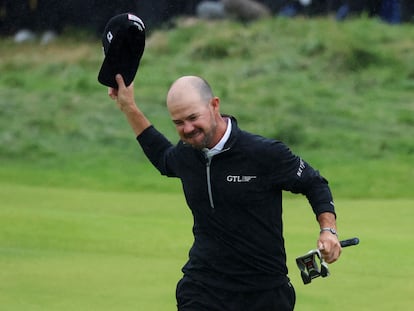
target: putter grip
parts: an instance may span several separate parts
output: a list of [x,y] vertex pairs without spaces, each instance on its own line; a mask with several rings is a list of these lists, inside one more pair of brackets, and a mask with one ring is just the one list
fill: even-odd
[[341,248],[342,247],[346,247],[356,245],[360,244],[359,243],[359,238],[355,237],[350,239],[340,241]]

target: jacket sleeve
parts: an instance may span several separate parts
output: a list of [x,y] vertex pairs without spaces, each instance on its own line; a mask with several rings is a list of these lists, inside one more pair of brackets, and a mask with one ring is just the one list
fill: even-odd
[[318,171],[313,168],[305,161],[299,157],[293,154],[287,146],[279,142],[277,145],[277,159],[275,162],[275,168],[277,179],[281,188],[294,193],[300,193],[306,196],[316,216],[325,212],[330,212],[336,215],[331,191],[327,181]]
[[152,164],[158,169],[161,174],[170,177],[176,177],[176,175],[169,165],[168,166],[169,161],[168,160],[174,149],[174,147],[170,141],[161,133],[157,130],[156,130],[154,126],[151,126],[146,129],[136,138],[143,150],[143,151]]

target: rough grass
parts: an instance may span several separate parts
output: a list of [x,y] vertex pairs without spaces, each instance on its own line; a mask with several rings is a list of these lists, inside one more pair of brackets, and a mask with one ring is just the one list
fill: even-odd
[[[358,197],[412,197],[413,171],[410,161],[414,151],[413,135],[414,125],[412,93],[414,89],[414,67],[412,59],[414,29],[409,25],[391,26],[372,19],[361,19],[338,23],[330,19],[282,19],[276,18],[247,25],[242,25],[228,21],[209,23],[194,21],[190,23],[178,21],[175,29],[150,31],[147,46],[135,84],[137,102],[156,126],[173,141],[178,140],[164,105],[165,94],[171,82],[180,75],[191,74],[202,75],[210,81],[217,95],[222,98],[222,112],[236,115],[242,128],[284,141],[330,179],[337,196]],[[0,180],[12,180],[20,183],[131,190],[157,184],[167,191],[171,184],[160,182],[135,144],[133,135],[121,114],[107,96],[106,88],[98,84],[96,79],[102,58],[102,51],[97,38],[69,33],[46,47],[36,43],[16,45],[9,39],[2,37],[0,48],[0,157],[1,161]]]

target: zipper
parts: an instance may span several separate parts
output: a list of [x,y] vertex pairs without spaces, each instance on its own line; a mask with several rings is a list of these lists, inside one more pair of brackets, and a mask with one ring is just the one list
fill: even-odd
[[215,155],[220,154],[229,150],[231,148],[227,148],[220,151],[220,152],[214,155],[210,155],[206,153],[204,154],[207,161],[206,163],[206,167],[207,185],[208,193],[210,205],[210,207],[214,210],[215,208],[212,191],[211,178],[211,165],[212,159]]
[[210,207],[214,210],[214,209],[215,208],[212,194],[211,179],[210,165],[211,166],[212,157],[207,156],[206,168],[207,182],[208,194],[210,203]]

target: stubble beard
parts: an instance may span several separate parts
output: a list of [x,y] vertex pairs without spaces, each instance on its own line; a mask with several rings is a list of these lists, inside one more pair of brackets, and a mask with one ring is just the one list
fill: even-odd
[[188,142],[192,147],[196,149],[201,150],[205,148],[209,148],[213,147],[212,145],[213,141],[217,128],[217,124],[214,119],[212,120],[214,120],[211,125],[211,128],[206,131],[205,129],[198,130],[202,132],[197,135],[204,135],[203,140],[202,138],[201,142],[192,144],[193,143]]

